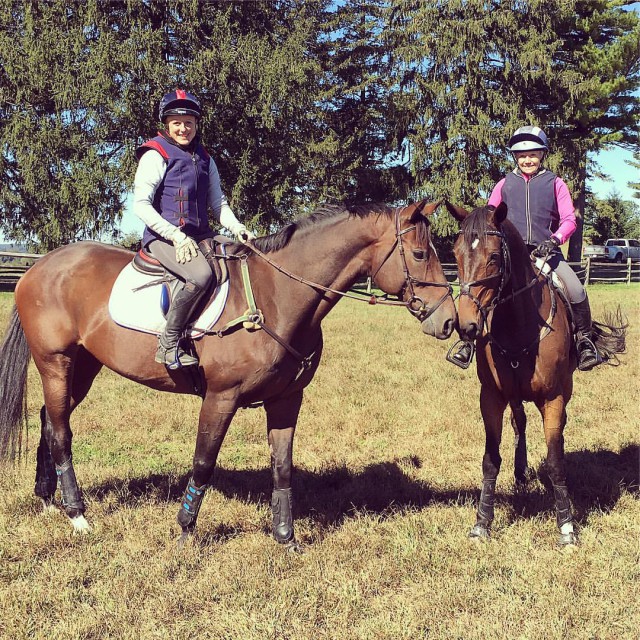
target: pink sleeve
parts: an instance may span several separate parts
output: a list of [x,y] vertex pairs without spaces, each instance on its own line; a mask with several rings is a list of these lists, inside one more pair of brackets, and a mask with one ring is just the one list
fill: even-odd
[[501,193],[506,178],[502,178],[495,186],[492,191],[492,192],[488,201],[488,205],[496,207],[502,202],[502,198]]
[[565,182],[560,178],[556,176],[555,185],[555,193],[559,216],[559,227],[553,235],[563,244],[569,239],[576,229],[577,225],[574,207],[569,190]]

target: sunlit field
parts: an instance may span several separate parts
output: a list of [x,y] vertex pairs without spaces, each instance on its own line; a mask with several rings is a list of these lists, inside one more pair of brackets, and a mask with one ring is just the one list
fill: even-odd
[[[475,545],[466,537],[475,520],[484,443],[475,369],[464,371],[444,362],[450,344],[422,335],[418,322],[402,309],[370,306],[350,300],[341,301],[324,322],[325,356],[305,396],[294,445],[294,509],[297,537],[307,551],[301,555],[285,553],[270,537],[271,484],[263,409],[240,410],[232,424],[220,454],[215,484],[204,499],[194,540],[178,552],[176,513],[189,475],[195,440],[199,399],[156,393],[104,370],[72,418],[74,466],[85,497],[92,534],[75,537],[64,514],[42,515],[33,487],[42,393],[36,369],[31,365],[28,386],[29,425],[27,451],[18,465],[4,470],[0,482],[0,637],[63,639],[341,639],[637,639],[640,620],[638,601],[638,475],[640,348],[640,285],[601,285],[588,288],[596,320],[619,303],[629,320],[628,351],[620,365],[577,374],[565,437],[569,485],[579,525],[580,545],[571,551],[558,550],[553,501],[542,474],[535,473],[525,493],[515,493],[513,477],[513,434],[506,418],[492,541]],[[534,408],[527,404],[529,463],[537,473],[546,453],[540,418]],[[0,331],[3,335],[12,305],[12,293],[0,293]]]

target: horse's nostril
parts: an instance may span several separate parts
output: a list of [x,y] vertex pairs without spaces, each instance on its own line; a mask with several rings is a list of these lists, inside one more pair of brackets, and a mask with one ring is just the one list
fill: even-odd
[[453,319],[449,319],[444,323],[443,332],[446,337],[452,336],[451,335],[455,327],[455,322]]
[[461,336],[468,340],[473,340],[477,337],[478,329],[478,324],[474,322],[470,322],[460,326],[460,330]]

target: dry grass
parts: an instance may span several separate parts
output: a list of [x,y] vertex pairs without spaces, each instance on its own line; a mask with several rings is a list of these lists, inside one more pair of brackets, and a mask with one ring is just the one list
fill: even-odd
[[[270,539],[270,474],[262,409],[240,411],[231,427],[220,456],[216,487],[203,502],[196,539],[180,553],[176,549],[178,501],[190,470],[199,402],[195,399],[158,394],[104,371],[73,418],[75,467],[86,497],[93,534],[75,538],[64,515],[42,516],[33,493],[37,414],[42,398],[36,371],[29,371],[30,449],[23,463],[0,479],[0,638],[123,638],[326,639],[505,638],[538,639],[637,638],[640,621],[637,604],[638,556],[638,411],[640,287],[600,286],[589,289],[596,317],[618,300],[631,322],[628,354],[622,367],[577,374],[566,436],[569,482],[581,528],[581,544],[572,554],[557,551],[552,499],[537,477],[526,495],[514,495],[511,429],[506,427],[493,541],[477,548],[468,542],[480,483],[483,440],[475,373],[458,370],[443,361],[448,345],[422,336],[414,319],[400,310],[341,302],[325,322],[326,352],[318,373],[306,395],[296,436],[294,488],[297,536],[308,548],[303,556],[288,556]],[[529,406],[529,461],[537,470],[546,452],[538,416]],[[0,327],[6,326],[12,295],[0,293]]]

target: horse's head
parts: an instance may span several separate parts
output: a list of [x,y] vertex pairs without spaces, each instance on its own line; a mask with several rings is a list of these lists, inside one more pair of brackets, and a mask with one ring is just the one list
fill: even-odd
[[409,309],[421,322],[423,332],[444,340],[450,336],[455,326],[456,312],[451,294],[452,290],[446,279],[431,239],[430,225],[427,217],[435,211],[439,203],[429,203],[422,201],[403,208],[396,209],[390,223],[377,244],[373,260],[372,276],[375,284],[385,292],[401,297]]
[[498,301],[502,290],[509,277],[510,268],[509,256],[501,226],[507,215],[507,207],[502,202],[497,208],[486,206],[478,208],[471,212],[445,201],[445,205],[451,215],[461,223],[461,229],[454,247],[460,285],[460,293],[458,307],[458,325],[461,337],[472,340],[482,333],[489,312]]

